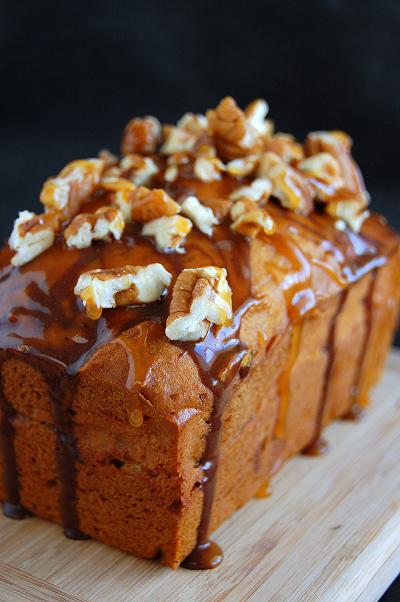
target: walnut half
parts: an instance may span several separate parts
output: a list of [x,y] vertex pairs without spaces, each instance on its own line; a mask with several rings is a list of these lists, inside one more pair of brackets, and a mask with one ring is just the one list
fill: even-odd
[[225,269],[211,266],[200,268],[184,269],[179,275],[174,286],[170,308],[165,330],[167,337],[172,340],[193,341],[203,338],[208,332],[211,323],[223,326],[229,324],[232,318],[232,293],[227,280],[227,273]]
[[263,140],[259,128],[260,119],[259,110],[251,110],[251,118],[249,119],[246,115],[237,105],[233,98],[227,96],[219,104],[216,109],[207,111],[207,117],[211,132],[214,134],[217,148],[222,157],[228,159],[233,159],[256,153],[262,150],[263,146]]
[[100,318],[104,308],[113,308],[121,306],[150,303],[159,300],[170,284],[172,276],[161,264],[156,263],[145,266],[127,266],[109,269],[97,269],[81,274],[73,292],[83,301],[88,317],[95,320]]

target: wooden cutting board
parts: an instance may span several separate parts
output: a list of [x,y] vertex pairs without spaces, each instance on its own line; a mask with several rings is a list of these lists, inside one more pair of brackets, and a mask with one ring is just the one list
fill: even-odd
[[0,601],[5,602],[34,601],[169,601],[238,601],[245,600],[276,601],[370,601],[378,599],[400,570],[400,351],[393,351],[389,358],[384,378],[375,391],[373,405],[365,418],[357,423],[337,422],[328,429],[327,436],[331,444],[331,452],[324,458],[298,457],[290,461],[273,481],[273,497],[253,500],[225,523],[214,536],[226,552],[223,564],[214,571],[196,572],[180,569],[174,572],[154,562],[138,559],[93,541],[79,542],[64,539],[59,527],[34,518],[19,522],[0,517]]

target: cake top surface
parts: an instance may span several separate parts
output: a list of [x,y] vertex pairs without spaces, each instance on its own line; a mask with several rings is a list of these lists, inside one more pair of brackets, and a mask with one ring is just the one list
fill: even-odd
[[56,176],[46,181],[40,195],[45,212],[38,216],[26,211],[20,213],[9,241],[0,254],[1,282],[0,348],[46,358],[67,368],[70,373],[77,372],[97,349],[137,324],[147,321],[160,324],[168,340],[195,343],[205,355],[237,328],[236,318],[270,291],[271,283],[280,290],[290,319],[297,320],[314,309],[319,300],[343,289],[369,271],[384,264],[399,242],[380,216],[368,212],[369,197],[351,153],[351,139],[342,132],[312,132],[302,145],[289,135],[274,132],[265,101],[254,101],[243,112],[229,97],[205,115],[185,114],[175,126],[161,126],[155,117],[131,120],[125,128],[120,159],[103,150],[98,158],[71,162]]

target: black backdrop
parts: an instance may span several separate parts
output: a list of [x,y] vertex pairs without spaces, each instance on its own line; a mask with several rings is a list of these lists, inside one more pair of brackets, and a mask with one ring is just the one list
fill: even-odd
[[1,169],[0,234],[3,240],[10,230],[17,209],[38,207],[37,198],[43,180],[73,158],[93,155],[102,147],[118,150],[121,128],[132,115],[155,114],[163,120],[175,120],[186,110],[203,111],[228,93],[244,104],[255,97],[264,96],[271,106],[271,115],[280,130],[293,132],[302,138],[309,129],[341,128],[351,133],[355,141],[354,153],[362,168],[376,209],[386,214],[394,226],[400,229],[400,204],[397,196],[398,156],[400,141],[400,2],[396,0],[289,0],[236,2],[127,0],[101,1],[2,1],[0,5],[0,82]]

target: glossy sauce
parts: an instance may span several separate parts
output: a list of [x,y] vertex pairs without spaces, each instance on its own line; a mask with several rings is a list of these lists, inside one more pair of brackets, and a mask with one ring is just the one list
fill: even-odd
[[[213,568],[222,560],[222,554],[217,545],[207,540],[216,484],[220,442],[225,409],[236,383],[248,373],[245,360],[248,353],[239,336],[241,317],[256,303],[251,290],[249,246],[245,238],[232,232],[228,223],[215,228],[213,238],[209,239],[194,228],[185,243],[186,254],[158,253],[152,242],[141,237],[138,226],[128,224],[121,241],[97,242],[85,250],[68,250],[61,235],[51,249],[20,269],[9,266],[10,252],[6,246],[0,253],[0,346],[4,351],[4,358],[17,357],[35,366],[43,375],[48,385],[59,449],[57,459],[61,485],[61,505],[64,530],[69,537],[82,537],[76,507],[76,461],[80,455],[74,434],[73,399],[80,370],[97,350],[129,329],[151,322],[162,329],[168,312],[169,296],[151,305],[104,310],[98,322],[86,317],[81,301],[72,293],[80,273],[93,269],[160,262],[175,278],[183,268],[213,265],[226,268],[233,293],[234,319],[227,328],[211,328],[205,340],[195,344],[175,343],[195,359],[203,383],[212,391],[214,399],[205,451],[202,460],[204,501],[196,548],[183,564],[189,568]],[[337,231],[329,217],[316,213],[308,218],[297,216],[270,202],[269,209],[277,224],[277,233],[267,239],[284,261],[266,266],[282,288],[293,325],[291,360],[281,379],[281,413],[277,427],[277,435],[283,438],[289,394],[290,372],[296,359],[302,320],[318,303],[318,292],[313,284],[312,267],[322,269],[334,283],[343,288],[385,262],[391,246],[398,243],[376,216],[367,221],[365,237]],[[13,409],[2,396],[0,400],[2,415],[2,441],[5,464],[7,507],[20,505],[18,475],[13,446]],[[183,194],[194,193],[201,198],[227,198],[230,191],[241,183],[228,178],[207,185],[189,177],[167,186],[169,191],[176,198]],[[315,241],[321,247],[321,258],[312,257],[299,243],[302,239]],[[84,208],[88,212],[108,202],[108,196],[98,196]],[[127,387],[142,377],[134,364],[129,372]]]
[[351,394],[350,408],[348,412],[344,417],[346,419],[355,420],[360,418],[363,415],[365,407],[369,404],[368,393],[362,390],[362,384],[365,370],[367,365],[366,358],[372,325],[373,315],[373,298],[377,273],[374,270],[371,275],[371,281],[368,290],[364,299],[364,312],[366,317],[365,326],[365,332],[359,360],[353,382]]
[[320,402],[319,403],[316,419],[314,435],[310,444],[303,452],[307,455],[316,456],[321,455],[327,452],[329,448],[328,443],[321,436],[325,411],[328,402],[329,388],[331,381],[331,375],[335,359],[336,350],[335,345],[336,341],[337,323],[347,298],[347,290],[343,290],[340,294],[337,308],[331,320],[328,332],[326,344],[327,360],[322,389]]

